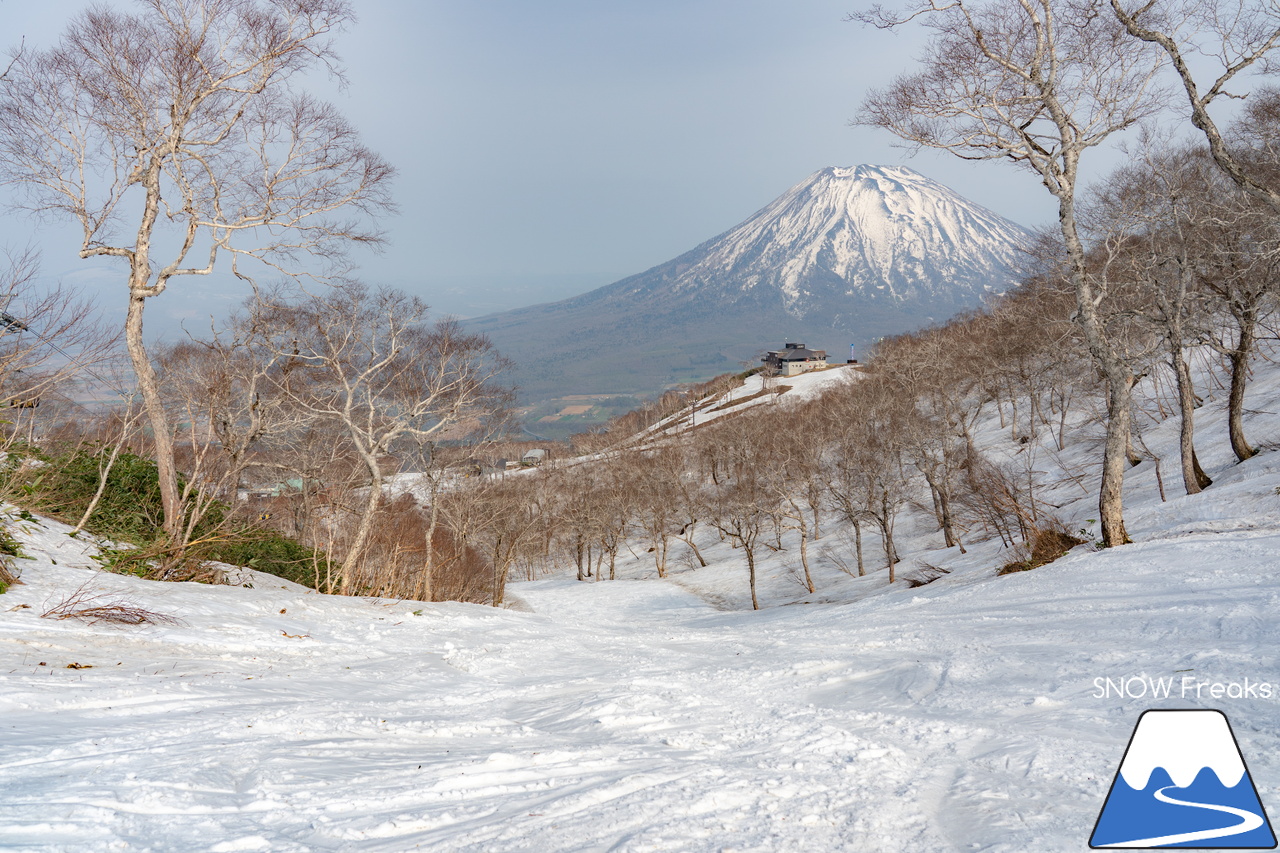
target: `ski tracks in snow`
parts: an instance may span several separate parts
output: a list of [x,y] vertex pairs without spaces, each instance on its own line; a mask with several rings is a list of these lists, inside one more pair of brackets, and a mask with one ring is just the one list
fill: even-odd
[[[40,620],[31,609],[5,612],[0,620],[0,848],[43,853],[108,850],[437,851],[721,851],[833,850],[922,852],[1082,850],[1140,703],[1090,699],[1094,676],[1141,672],[1176,627],[1178,653],[1159,652],[1162,667],[1203,667],[1209,649],[1216,667],[1258,666],[1256,649],[1274,647],[1277,629],[1257,618],[1275,587],[1259,585],[1280,543],[1255,552],[1243,547],[1181,557],[1212,568],[1169,573],[1173,545],[1152,543],[1095,556],[1063,583],[1055,566],[1000,581],[997,600],[984,584],[925,592],[902,590],[865,603],[724,613],[671,583],[542,581],[519,587],[532,612],[511,613],[476,606],[354,601],[283,591],[148,585],[112,575],[100,578],[183,620],[180,626],[122,629]],[[38,602],[52,585],[75,589],[79,570],[34,567],[4,603]],[[1235,586],[1234,608],[1200,598],[1203,573],[1214,573],[1213,592]]]

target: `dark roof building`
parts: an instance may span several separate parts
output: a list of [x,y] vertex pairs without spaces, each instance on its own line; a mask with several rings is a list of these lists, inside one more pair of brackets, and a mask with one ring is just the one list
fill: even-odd
[[827,367],[827,352],[823,350],[810,350],[802,343],[786,343],[782,351],[770,351],[762,358],[762,362],[781,376],[793,376],[806,371]]

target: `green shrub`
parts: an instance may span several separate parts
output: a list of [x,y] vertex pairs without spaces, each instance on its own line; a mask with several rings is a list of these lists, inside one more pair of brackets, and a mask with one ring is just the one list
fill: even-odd
[[136,547],[122,547],[118,548],[100,547],[92,558],[102,566],[103,570],[118,574],[128,574],[143,578],[151,576],[160,550],[164,547],[160,541]]
[[314,588],[316,583],[316,565],[323,557],[315,551],[277,532],[260,528],[243,526],[222,530],[206,530],[204,539],[198,537],[177,562],[173,558],[173,549],[162,539],[137,544],[137,547],[101,548],[96,559],[106,571],[154,579],[207,581],[215,576],[202,564],[212,561],[247,567]]
[[20,544],[6,527],[0,526],[0,594],[6,592],[9,587],[17,582],[17,573],[12,564],[12,559],[16,557],[25,557]]
[[0,526],[0,555],[24,558],[27,556],[22,550],[21,544],[12,534],[8,528]]
[[201,548],[202,558],[246,567],[265,572],[312,588],[316,587],[316,567],[320,557],[316,551],[275,531],[258,528],[244,528],[237,531],[227,540],[213,543],[207,549]]
[[[120,453],[107,479],[107,486],[87,526],[94,533],[114,540],[142,544],[154,538],[163,520],[163,505],[160,497],[158,471],[153,461],[126,451]],[[37,499],[42,510],[73,523],[81,517],[98,489],[101,468],[110,452],[109,447],[75,449],[49,458],[47,467],[38,470]]]
[[[95,535],[137,547],[103,549],[99,561],[108,571],[154,578],[157,563],[164,564],[168,550],[161,536],[163,513],[156,462],[126,451],[120,453],[107,478],[107,485],[85,528]],[[198,562],[210,560],[245,566],[310,586],[314,585],[317,552],[274,531],[226,521],[232,509],[225,503],[214,501],[193,531],[193,542],[180,567],[168,566],[164,577],[199,578]],[[47,458],[48,465],[36,471],[32,494],[42,511],[71,522],[78,521],[95,495],[110,448],[78,448]]]

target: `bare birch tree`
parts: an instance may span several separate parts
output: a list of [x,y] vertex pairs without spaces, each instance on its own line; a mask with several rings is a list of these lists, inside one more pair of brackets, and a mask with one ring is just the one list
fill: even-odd
[[886,89],[870,93],[858,122],[887,129],[911,145],[945,150],[965,159],[1006,159],[1032,171],[1058,202],[1059,224],[1067,255],[1066,272],[1076,291],[1076,314],[1093,357],[1108,382],[1108,417],[1099,508],[1104,543],[1114,546],[1129,541],[1123,520],[1122,488],[1130,426],[1130,399],[1134,376],[1108,336],[1098,309],[1106,294],[1088,273],[1086,251],[1075,216],[1080,161],[1085,152],[1157,112],[1161,102],[1155,86],[1160,63],[1133,40],[1112,16],[1102,15],[1102,0],[950,0],[922,0],[903,16],[876,7],[859,18],[882,28],[895,28],[916,17],[935,32],[920,72],[901,76]]
[[634,510],[639,531],[645,535],[658,577],[666,577],[670,540],[681,527],[680,512],[683,478],[687,476],[683,448],[673,442],[635,455],[630,473],[634,489]]
[[386,464],[394,445],[403,438],[421,442],[455,432],[459,437],[485,421],[496,408],[505,407],[509,395],[492,380],[507,365],[483,336],[464,333],[454,320],[427,322],[427,307],[419,300],[388,288],[373,290],[357,283],[290,301],[277,292],[254,304],[258,324],[270,331],[270,345],[280,366],[273,375],[277,393],[309,416],[338,423],[366,472],[368,491],[340,571],[343,593],[347,592],[372,527],[382,495]]
[[97,5],[73,17],[56,47],[20,52],[0,87],[0,179],[21,191],[21,204],[34,212],[74,221],[81,229],[80,257],[114,257],[125,264],[128,299],[126,342],[155,444],[167,535],[179,537],[182,520],[173,439],[143,335],[144,306],[178,278],[211,274],[224,258],[239,277],[253,272],[240,261],[251,257],[274,269],[297,271],[306,256],[338,261],[350,244],[379,242],[369,218],[389,208],[390,166],[361,144],[354,128],[332,107],[296,90],[296,80],[317,66],[338,74],[331,38],[354,19],[350,3],[341,0],[142,0],[136,15]]
[[[1183,0],[1174,4],[1147,0],[1131,4],[1108,0],[1115,17],[1132,37],[1151,46],[1168,60],[1183,88],[1192,125],[1204,135],[1214,162],[1236,185],[1280,214],[1280,186],[1256,173],[1223,134],[1209,109],[1217,99],[1241,97],[1228,89],[1252,69],[1274,70],[1270,54],[1280,46],[1280,9],[1271,0]],[[1213,64],[1212,79],[1199,78],[1186,57],[1197,57],[1199,69]]]
[[1130,279],[1138,292],[1131,309],[1134,315],[1146,321],[1162,341],[1164,354],[1173,373],[1180,428],[1180,466],[1186,494],[1197,494],[1213,482],[1201,467],[1194,443],[1194,411],[1197,399],[1186,351],[1204,324],[1198,272],[1202,269],[1203,219],[1196,207],[1203,207],[1212,186],[1201,169],[1207,162],[1199,150],[1146,144],[1139,161],[1114,171],[1097,190],[1091,218],[1093,232],[1098,234],[1097,253],[1104,259],[1107,278]]
[[817,513],[814,507],[821,498],[821,460],[823,444],[817,440],[813,426],[793,410],[770,407],[758,416],[754,414],[756,463],[761,488],[774,499],[764,510],[772,515],[778,529],[795,531],[799,538],[799,555],[805,588],[811,593],[816,591],[808,555],[810,542],[817,538]]
[[[1109,0],[1113,13],[1132,37],[1146,44],[1167,60],[1182,85],[1189,121],[1205,137],[1211,157],[1225,177],[1273,216],[1280,215],[1280,181],[1277,174],[1274,141],[1277,94],[1265,90],[1250,98],[1245,118],[1238,123],[1235,134],[1224,133],[1210,110],[1216,101],[1245,97],[1231,89],[1252,71],[1275,72],[1274,51],[1280,47],[1280,8],[1267,0],[1188,0],[1170,5],[1147,0],[1135,4]],[[1232,383],[1229,407],[1229,436],[1239,462],[1254,456],[1255,451],[1245,439],[1241,416],[1249,353],[1253,347],[1258,302],[1249,295],[1266,293],[1267,287],[1258,287],[1257,268],[1275,264],[1263,253],[1255,253],[1253,264],[1236,262],[1227,266],[1236,268],[1211,285],[1228,292],[1238,287],[1245,301],[1225,299],[1237,325],[1235,344],[1212,342],[1231,361]]]
[[[233,503],[244,473],[254,461],[264,442],[288,432],[296,436],[306,415],[276,391],[275,376],[283,356],[271,350],[270,328],[259,312],[241,310],[230,318],[224,331],[213,330],[208,338],[195,338],[159,348],[156,363],[160,386],[181,440],[179,458],[186,479],[180,482],[179,498],[182,523],[175,541],[168,544],[179,555],[190,543],[195,530],[219,501]],[[204,535],[217,536],[221,531],[213,528]],[[221,524],[230,520],[228,513]]]
[[1,256],[0,266],[0,406],[33,408],[42,396],[62,384],[118,354],[119,335],[95,319],[93,302],[81,293],[65,285],[45,287],[38,283],[39,264],[33,251]]
[[[472,548],[489,563],[490,581],[490,602],[495,608],[504,606],[506,585],[512,568],[522,557],[529,555],[537,549],[542,519],[549,513],[553,479],[540,470],[498,480],[482,480],[466,487],[455,489],[441,496],[441,520],[460,546]],[[583,579],[580,569],[579,580]]]
[[[1275,207],[1255,194],[1220,186],[1207,193],[1202,206],[1204,221],[1201,225],[1210,231],[1202,273],[1202,285],[1212,300],[1211,309],[1226,322],[1205,337],[1205,342],[1229,361],[1228,426],[1229,440],[1238,462],[1251,458],[1256,452],[1247,439],[1243,424],[1245,394],[1262,318],[1274,308],[1280,285],[1280,218]],[[1280,188],[1280,91],[1267,87],[1252,94],[1243,113],[1232,128],[1235,154],[1243,160],[1250,174],[1267,186]],[[1230,179],[1224,172],[1222,184]]]
[[[71,384],[86,371],[103,370],[106,362],[118,353],[119,336],[94,320],[92,303],[62,284],[48,289],[37,285],[38,265],[33,251],[9,255],[0,266],[0,412],[0,500],[13,500],[26,488],[27,474],[40,463],[22,446],[33,443],[38,413],[49,411],[49,399]],[[121,442],[113,442],[111,451],[102,453],[102,458],[119,456]],[[100,480],[100,489],[110,471],[108,462]],[[88,516],[87,511],[76,530],[81,529]]]
[[705,484],[707,499],[707,522],[735,545],[741,547],[747,562],[750,595],[753,609],[760,609],[757,587],[757,552],[764,534],[766,520],[777,498],[766,486],[757,458],[759,420],[748,415],[737,415],[714,423],[713,427],[696,438],[702,446],[701,457],[711,475],[709,483]]

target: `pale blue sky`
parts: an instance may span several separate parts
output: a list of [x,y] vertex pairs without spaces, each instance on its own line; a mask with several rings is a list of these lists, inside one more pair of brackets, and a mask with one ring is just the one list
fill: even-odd
[[[473,315],[579,294],[667,260],[738,223],[811,172],[828,165],[905,163],[1025,226],[1051,221],[1056,209],[1032,177],[999,163],[969,163],[927,152],[909,160],[886,133],[848,126],[865,91],[906,68],[921,42],[843,21],[857,0],[432,0],[356,0],[360,23],[339,40],[351,86],[332,97],[362,130],[367,142],[401,170],[394,192],[403,212],[388,223],[392,242],[384,256],[362,258],[362,275],[416,292],[441,311]],[[75,233],[46,228],[37,233],[18,217],[3,219],[4,244],[39,243],[48,276],[97,281],[111,276],[109,264],[90,271],[75,255]],[[46,3],[0,0],[0,32],[8,45],[23,36],[36,47],[51,45],[79,0]],[[167,293],[167,313],[206,314],[206,301]]]

